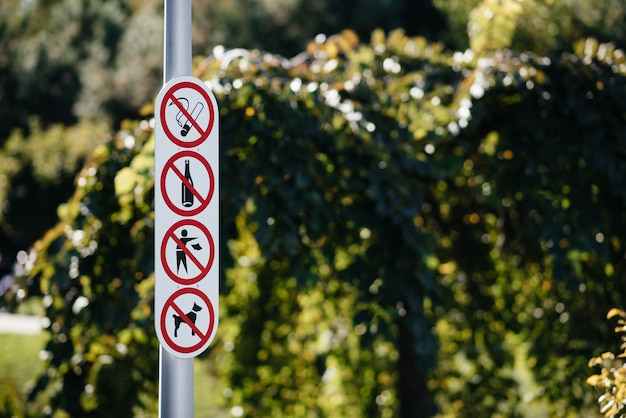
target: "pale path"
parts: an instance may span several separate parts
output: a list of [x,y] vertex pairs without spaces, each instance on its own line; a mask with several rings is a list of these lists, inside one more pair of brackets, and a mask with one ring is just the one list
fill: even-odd
[[22,315],[0,313],[0,333],[36,334],[41,333],[41,318],[36,316]]

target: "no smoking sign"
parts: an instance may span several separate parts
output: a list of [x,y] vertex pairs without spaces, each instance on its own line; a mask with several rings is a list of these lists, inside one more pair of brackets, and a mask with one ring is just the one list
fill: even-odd
[[182,77],[176,80],[165,93],[159,110],[159,115],[164,131],[171,141],[179,146],[189,148],[197,146],[204,142],[213,130],[215,123],[215,112],[214,99],[211,92],[207,89],[206,85],[188,77]]
[[173,79],[162,87],[155,104],[155,328],[161,345],[173,355],[184,358],[196,356],[204,351],[214,337],[218,322],[219,288],[218,244],[219,240],[219,131],[218,107],[215,98],[204,82],[194,78],[185,76]]

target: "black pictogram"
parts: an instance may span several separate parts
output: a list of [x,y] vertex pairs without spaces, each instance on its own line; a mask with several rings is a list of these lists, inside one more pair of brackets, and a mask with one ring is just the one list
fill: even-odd
[[180,284],[187,285],[195,284],[206,276],[211,268],[215,255],[215,250],[213,238],[207,227],[195,219],[186,219],[177,222],[165,233],[161,245],[160,258],[165,272],[171,279]]
[[181,181],[181,197],[182,205],[187,208],[193,206],[195,198],[194,193],[195,189],[189,186],[193,186],[193,181],[191,175],[190,162],[188,158],[184,162],[184,177],[186,181]]
[[[177,98],[179,104],[179,111],[176,116],[176,120],[180,128],[182,128],[180,133],[184,137],[188,134],[191,129],[193,123],[197,121],[200,114],[204,108],[204,106],[201,102],[197,102],[194,107],[190,114],[188,113],[189,107],[189,100],[184,97]],[[168,106],[175,105],[173,100]],[[183,114],[183,106],[185,112]],[[195,128],[198,129],[200,132],[200,128]]]
[[[159,114],[164,133],[176,145],[186,148],[194,148],[203,143],[209,136],[212,131],[215,120],[214,106],[208,92],[200,85],[187,81],[183,81],[171,86],[164,94]],[[195,104],[189,112],[190,101]],[[174,128],[177,124],[180,129],[177,133]]]
[[175,213],[182,216],[195,216],[207,208],[213,196],[215,189],[215,179],[213,171],[209,163],[202,155],[192,151],[181,151],[170,158],[164,165],[160,180],[161,194],[167,207]]
[[[176,249],[176,271],[178,275],[179,273],[181,263],[184,268],[186,273],[188,273],[187,262],[187,244],[193,241],[198,239],[198,237],[188,237],[188,232],[186,228],[181,231],[181,235],[178,239],[178,243]],[[197,244],[191,244],[191,246],[194,250],[198,251],[202,250],[202,245],[195,243]]]
[[[184,287],[174,292],[165,302],[160,316],[159,325],[164,344],[173,352],[184,356],[193,355],[203,350],[209,343],[213,336],[216,324],[216,313],[210,299],[201,290],[191,287]],[[182,326],[188,327],[191,331],[185,330]],[[186,314],[184,310],[191,308]]]
[[193,328],[190,324],[191,331],[191,335],[194,336],[196,335],[195,329],[195,325],[197,317],[197,312],[201,311],[202,307],[198,305],[198,304],[194,302],[192,309],[183,316],[187,318],[187,320],[184,320],[183,317],[176,314],[172,315],[174,319],[175,328],[174,333],[174,337],[177,338],[178,336],[178,332],[179,328],[182,323],[190,323],[194,325]]

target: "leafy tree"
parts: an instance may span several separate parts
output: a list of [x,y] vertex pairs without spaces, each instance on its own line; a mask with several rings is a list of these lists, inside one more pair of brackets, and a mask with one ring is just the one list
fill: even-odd
[[109,134],[109,128],[106,123],[94,123],[84,122],[67,128],[57,123],[44,130],[37,118],[31,118],[29,128],[30,135],[26,137],[21,131],[15,131],[0,150],[0,236],[0,278],[12,271],[16,254],[21,250],[27,249],[57,220],[56,207],[68,199],[74,187],[75,174],[84,163],[86,155]]
[[[0,278],[12,270],[12,264],[18,250],[25,250],[55,222],[57,206],[71,195],[75,176],[85,157],[110,132],[107,122],[118,121],[126,115],[137,115],[139,107],[150,99],[161,75],[155,75],[155,65],[133,65],[136,75],[148,83],[125,82],[124,72],[113,78],[118,49],[122,49],[117,60],[132,63],[130,49],[138,47],[140,42],[131,43],[122,38],[130,11],[123,2],[110,2],[66,0],[51,2],[3,2],[0,18],[0,52],[11,60],[0,59],[0,110],[3,116],[0,122],[0,233]],[[140,15],[150,22],[150,2],[145,2]],[[138,19],[128,31],[129,36],[136,36],[135,28],[144,24]],[[135,56],[148,54],[144,51],[135,51]],[[75,125],[64,129],[63,124]],[[142,36],[146,41],[155,38]]]
[[597,0],[564,0],[560,1],[548,0],[507,0],[500,2],[477,0],[433,0],[433,4],[445,16],[448,29],[443,35],[442,40],[453,49],[463,50],[469,47],[469,37],[466,29],[471,20],[472,11],[482,10],[483,16],[488,20],[498,20],[502,16],[494,9],[515,7],[523,9],[516,21],[517,32],[510,47],[519,51],[531,51],[542,54],[550,52],[570,51],[574,42],[586,37],[593,37],[603,42],[612,42],[622,48],[626,47],[626,34],[622,23],[626,14],[626,8],[620,0],[605,1]]
[[[4,144],[16,129],[22,137],[31,137],[32,118],[36,117],[42,129],[57,129],[54,124],[72,125],[84,121],[105,121],[115,128],[126,118],[137,118],[158,91],[162,78],[163,1],[107,1],[83,0],[26,1],[8,0],[0,6],[0,56],[0,121],[0,147]],[[320,32],[334,33],[350,25],[367,36],[374,27],[381,25],[389,28],[405,24],[409,27],[413,20],[405,17],[413,14],[413,2],[403,1],[384,2],[366,1],[336,5],[329,2],[194,2],[194,51],[208,51],[220,42],[234,47],[261,47],[279,52],[295,54],[303,49],[308,41]],[[10,214],[0,214],[0,227],[3,231],[0,248],[5,263],[11,264],[17,251],[27,249],[33,239],[49,227],[57,205],[71,194],[71,179],[76,173],[59,172],[59,178],[39,182],[39,178],[30,168],[29,154],[21,154],[20,170],[7,169],[13,176],[10,181],[0,183],[0,194],[10,199],[3,204],[4,211],[15,208]],[[17,208],[24,207],[47,207],[49,216],[37,217],[41,222],[32,223],[32,214]],[[10,269],[10,264],[0,267],[0,278]],[[435,11],[426,5],[419,5],[420,13],[426,10]],[[10,162],[0,161],[0,167],[8,166]],[[28,229],[33,233],[21,234],[23,229]],[[53,190],[49,187],[51,183],[58,185]],[[435,22],[422,13],[425,20]]]
[[[483,2],[471,16],[479,29],[468,38],[469,51],[449,52],[443,46],[397,32],[374,32],[368,44],[360,44],[351,30],[309,43],[306,52],[291,60],[253,50],[215,48],[213,56],[196,59],[195,74],[211,83],[222,111],[222,250],[222,302],[219,336],[206,358],[220,377],[224,405],[240,407],[246,416],[431,416],[437,408],[443,416],[572,416],[591,409],[593,395],[585,390],[586,360],[609,334],[601,317],[608,307],[621,305],[623,266],[624,168],[625,54],[613,45],[588,39],[575,45],[575,53],[520,53],[502,49],[509,42],[519,46],[521,13],[515,2]],[[151,121],[128,122],[108,142],[96,148],[77,178],[75,194],[58,210],[59,221],[22,261],[21,287],[34,278],[44,296],[50,338],[45,351],[47,368],[30,395],[30,415],[85,416],[130,415],[134,409],[149,406],[155,394],[156,341],[152,327],[153,250],[152,233],[153,143]],[[498,7],[511,12],[490,26],[479,23]],[[138,10],[143,6],[129,2],[128,10]]]
[[[623,363],[620,359],[625,357],[624,350],[626,349],[624,336],[621,334],[621,340],[620,351],[616,354],[612,352],[605,352],[600,356],[592,358],[589,362],[590,367],[601,366],[600,373],[592,375],[587,379],[587,383],[599,389],[603,394],[597,399],[601,407],[600,411],[607,418],[620,418],[624,416],[625,399],[626,393],[624,376],[625,372]],[[626,321],[626,313],[620,309],[614,308],[607,313],[607,319],[618,317],[615,329],[615,333],[621,333],[625,331]]]
[[214,2],[194,2],[194,42],[196,50],[205,51],[217,45],[223,45],[229,48],[242,47],[248,49],[257,48],[287,56],[292,56],[302,51],[307,43],[317,35],[337,33],[345,29],[351,29],[362,39],[367,41],[372,31],[378,28],[386,31],[402,27],[408,34],[427,36],[432,39],[437,39],[446,28],[444,18],[430,1],[392,0],[353,0],[340,2],[326,1],[311,2],[300,0],[285,1],[271,0],[260,2],[248,0],[228,1],[222,0]]
[[[25,137],[30,136],[31,118],[35,114],[44,130],[54,123],[75,124],[79,119],[106,120],[115,128],[124,118],[137,118],[144,104],[151,102],[161,82],[162,1],[81,1],[77,0],[27,1],[8,0],[1,5],[0,16],[0,63],[0,144],[4,143],[14,129],[21,129]],[[438,0],[417,2],[405,0],[385,1],[360,0],[337,4],[329,2],[271,1],[261,2],[194,2],[194,52],[210,51],[217,43],[230,47],[258,48],[290,56],[299,52],[319,33],[336,33],[349,26],[366,42],[374,28],[390,29],[401,26],[408,35],[424,35],[432,40],[443,39],[448,48],[462,50],[470,45],[466,35],[469,14],[492,31],[483,33],[506,34],[497,45],[492,43],[489,48],[505,47],[511,37],[514,49],[541,52],[569,49],[574,40],[589,35],[623,46],[623,29],[619,23],[625,12],[620,1],[600,2],[593,0],[554,3],[549,1],[463,2]],[[28,180],[33,175],[25,170],[23,183],[18,177],[11,182],[12,186],[34,191],[26,198],[32,203],[42,196]],[[13,249],[24,245],[8,238],[0,250],[12,260]],[[496,23],[512,9],[519,10],[503,20],[517,29],[500,32]],[[19,229],[29,220],[18,216],[2,228]],[[64,189],[59,196],[68,196],[72,190]]]
[[[48,232],[41,243],[33,249],[43,257],[50,256],[56,260],[53,265],[38,264],[33,272],[41,281],[50,337],[44,352],[47,358],[48,372],[40,376],[29,399],[29,414],[33,416],[66,414],[70,416],[108,416],[117,412],[123,415],[130,415],[134,407],[141,404],[141,393],[154,393],[156,382],[154,335],[149,316],[151,308],[147,301],[152,292],[150,275],[154,265],[146,261],[152,259],[152,238],[149,232],[150,200],[141,205],[136,200],[131,213],[122,213],[115,192],[115,178],[122,168],[129,165],[131,157],[138,153],[138,144],[145,142],[149,132],[137,129],[121,132],[105,145],[97,147],[79,174],[76,194],[59,209],[60,224]],[[137,156],[130,167],[144,170],[144,177],[150,182],[151,159],[143,163]],[[129,223],[129,217],[142,218],[142,211],[146,218]],[[148,145],[143,153],[151,152]],[[36,261],[30,257],[25,263]]]
[[0,137],[3,137],[10,132],[9,127],[14,126],[25,121],[27,117],[24,113],[24,109],[15,109],[15,104],[18,99],[18,93],[13,84],[17,70],[14,63],[10,58],[16,56],[18,49],[15,39],[24,25],[25,13],[22,6],[23,2],[16,0],[7,0],[0,5],[0,25],[0,114],[3,115],[0,127]]
[[[37,115],[44,126],[57,122],[67,124],[74,123],[80,118],[108,118],[115,127],[125,118],[138,116],[139,109],[153,98],[161,82],[163,1],[84,1],[80,0],[30,1],[7,0],[0,11],[0,51],[5,58],[0,61],[0,87],[2,94],[3,118],[0,122],[0,146],[14,128],[28,129],[29,116]],[[435,34],[443,27],[438,24],[437,12],[428,2],[418,4],[405,0],[387,2],[364,0],[335,4],[331,2],[277,1],[255,2],[244,0],[236,2],[194,2],[194,47],[196,51],[208,51],[218,43],[230,47],[259,48],[289,55],[299,53],[317,33],[335,33],[352,26],[365,40],[376,26],[388,29],[403,27],[411,33]]]
[[[530,344],[526,353],[516,353],[534,366],[527,393],[534,405],[517,404],[525,408],[535,407],[560,416],[572,413],[559,401],[563,399],[586,399],[581,374],[583,358],[577,353],[594,351],[595,341],[606,339],[606,326],[598,320],[601,311],[619,301],[624,290],[619,279],[621,250],[623,196],[614,173],[623,170],[624,157],[620,150],[622,122],[614,117],[625,102],[620,89],[605,89],[604,85],[624,83],[618,63],[622,62],[621,53],[589,39],[579,47],[580,59],[571,55],[542,57],[525,54],[518,57],[497,54],[479,59],[485,66],[470,78],[469,94],[481,98],[470,102],[472,120],[453,145],[457,148],[465,138],[482,139],[478,148],[471,147],[462,153],[464,172],[470,177],[445,186],[442,191],[452,190],[442,212],[459,228],[454,220],[463,217],[469,229],[445,229],[444,235],[451,238],[449,245],[456,252],[460,248],[474,255],[467,267],[460,267],[457,257],[447,258],[443,272],[450,271],[449,285],[459,288],[452,293],[459,314],[453,322],[460,321],[475,330],[450,348],[460,361],[459,350],[465,346],[463,357],[476,358],[485,369],[474,369],[469,377],[476,379],[473,388],[480,397],[489,396],[484,379],[496,377],[492,362],[506,364],[513,370],[518,359],[506,348],[507,344]],[[479,401],[472,398],[472,390],[457,393],[464,408],[455,413],[472,416]],[[477,192],[461,198],[457,186],[466,184]],[[494,413],[503,410],[496,397],[490,397]],[[579,410],[584,404],[573,404],[573,410]],[[540,406],[542,397],[550,405]],[[513,395],[504,393],[500,400]],[[453,281],[460,274],[462,282]],[[588,318],[592,310],[596,318]]]
[[[448,416],[531,416],[535,413],[564,416],[591,407],[591,393],[585,392],[586,360],[606,334],[606,325],[593,314],[619,302],[621,268],[624,207],[621,145],[624,122],[614,116],[624,105],[623,53],[591,40],[580,45],[578,54],[546,56],[493,52],[477,56],[446,53],[442,46],[398,33],[375,32],[369,45],[356,45],[354,33],[346,32],[309,46],[309,57],[303,62],[252,51],[217,49],[212,57],[197,62],[196,75],[209,81],[221,107],[221,202],[222,290],[220,330],[207,358],[222,379],[222,403],[242,408],[246,416],[370,416],[429,416],[435,413],[433,399]],[[150,121],[131,124],[96,151],[79,176],[74,197],[59,210],[61,222],[34,247],[25,275],[40,278],[49,320],[48,368],[31,395],[32,407],[79,416],[125,415],[155,394],[156,342],[152,328],[152,142]]]
[[[104,72],[120,36],[126,19],[122,2],[113,1],[105,2],[69,0],[54,2],[28,2],[23,5],[25,17],[21,36],[16,39],[12,79],[7,80],[17,92],[13,106],[29,115],[38,115],[44,126],[56,122],[67,124],[77,122],[73,107],[81,93],[81,68],[88,59],[97,60],[99,65],[103,67],[99,72]],[[3,131],[16,127],[28,128],[23,119],[19,125],[3,125]]]

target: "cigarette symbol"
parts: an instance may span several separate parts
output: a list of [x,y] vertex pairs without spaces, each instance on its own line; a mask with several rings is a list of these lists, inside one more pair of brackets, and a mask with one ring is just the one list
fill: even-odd
[[[179,111],[175,118],[177,122],[181,128],[181,134],[184,138],[191,129],[191,125],[187,117],[183,113],[182,111]],[[194,107],[190,114],[192,119],[196,121],[204,107],[204,106],[201,102],[197,102]],[[189,108],[189,103],[188,99],[184,98],[175,98],[188,112]],[[173,101],[170,105],[174,104]]]

